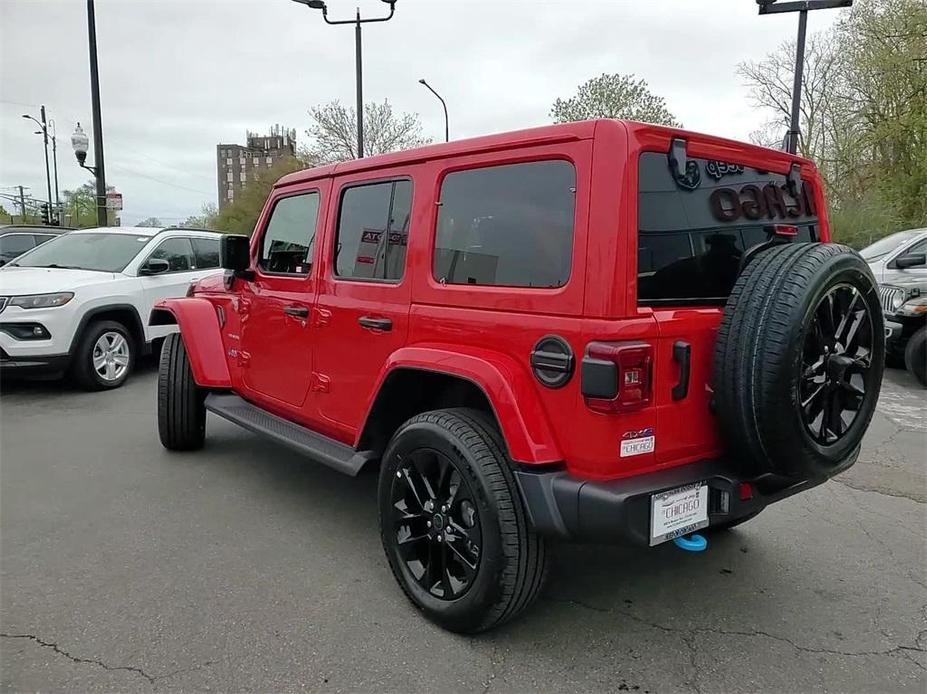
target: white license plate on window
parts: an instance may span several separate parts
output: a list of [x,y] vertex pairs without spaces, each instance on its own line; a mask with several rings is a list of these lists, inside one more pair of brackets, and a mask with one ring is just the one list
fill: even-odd
[[703,481],[694,484],[652,495],[651,500],[651,530],[650,545],[653,546],[708,526],[708,486]]

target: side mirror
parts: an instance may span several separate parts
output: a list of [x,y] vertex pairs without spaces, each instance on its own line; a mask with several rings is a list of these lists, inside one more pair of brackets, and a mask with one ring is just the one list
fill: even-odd
[[220,243],[220,253],[221,265],[224,269],[229,270],[237,276],[247,273],[250,267],[250,239],[248,236],[227,234],[222,236]]
[[169,262],[166,260],[158,258],[150,258],[139,270],[139,275],[155,275],[169,271],[170,267]]
[[895,259],[894,263],[897,268],[902,269],[927,265],[927,254],[923,253],[910,253],[901,256]]

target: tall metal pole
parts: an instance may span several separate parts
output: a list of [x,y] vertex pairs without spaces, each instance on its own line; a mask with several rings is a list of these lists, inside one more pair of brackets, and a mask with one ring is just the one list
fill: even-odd
[[24,187],[21,185],[19,185],[19,194],[21,217],[21,223],[25,224],[25,214],[26,216],[25,206]]
[[432,94],[436,96],[442,105],[444,113],[445,125],[445,141],[449,143],[449,127],[448,112],[446,103],[439,93],[430,86],[424,78],[423,78],[418,81],[429,90]]
[[50,118],[49,123],[52,128],[52,136],[53,166],[55,186],[55,202],[56,214],[58,218],[58,223],[60,224],[61,209],[60,204],[59,187],[57,166],[56,145],[56,125],[54,120]]
[[358,158],[364,158],[363,105],[363,85],[362,62],[362,35],[361,18],[358,8],[356,11],[355,32],[356,52],[356,98],[357,120],[357,144]]
[[44,144],[44,151],[46,174],[48,201],[48,209],[49,211],[46,216],[45,224],[51,224],[50,211],[52,201],[51,192],[50,171],[48,153],[48,133],[46,117],[46,110],[44,104],[40,108],[41,125]]
[[87,0],[89,49],[90,57],[90,72],[92,99],[93,131],[95,164],[97,224],[102,227],[107,226],[106,194],[100,96],[95,23],[94,0]]
[[792,96],[792,101],[789,136],[788,152],[793,154],[797,153],[800,134],[800,108],[804,58],[806,38],[807,19],[808,11],[802,9],[799,13],[799,20],[796,55]]

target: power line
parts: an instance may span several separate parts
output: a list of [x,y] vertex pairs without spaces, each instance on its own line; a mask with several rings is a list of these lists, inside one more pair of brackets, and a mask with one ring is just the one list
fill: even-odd
[[145,174],[140,173],[126,167],[115,164],[110,164],[113,168],[120,170],[134,176],[147,179],[165,185],[179,189],[197,193],[203,195],[212,196],[215,192],[208,192],[191,188],[167,181]]

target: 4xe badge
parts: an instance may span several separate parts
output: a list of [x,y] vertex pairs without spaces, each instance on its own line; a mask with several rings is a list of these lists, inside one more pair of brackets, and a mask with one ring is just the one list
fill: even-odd
[[650,453],[654,452],[655,444],[654,427],[648,427],[643,429],[634,431],[628,431],[623,434],[620,446],[620,457],[628,457]]

